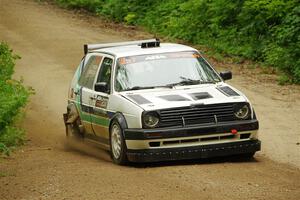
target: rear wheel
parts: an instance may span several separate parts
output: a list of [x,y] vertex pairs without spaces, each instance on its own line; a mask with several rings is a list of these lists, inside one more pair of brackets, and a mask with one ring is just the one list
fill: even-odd
[[77,118],[73,123],[67,124],[66,125],[66,135],[68,139],[72,139],[81,140],[83,138],[83,134],[81,132],[79,126],[80,128],[81,121],[80,123],[80,119],[78,116],[78,120]]
[[123,165],[127,163],[128,161],[126,153],[127,150],[125,142],[123,136],[123,131],[119,123],[115,120],[112,123],[110,130],[110,151],[113,162],[119,165]]

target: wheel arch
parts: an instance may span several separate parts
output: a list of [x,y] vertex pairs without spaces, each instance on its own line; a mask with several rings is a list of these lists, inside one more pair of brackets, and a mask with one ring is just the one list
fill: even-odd
[[111,127],[114,120],[116,120],[119,124],[121,126],[122,130],[123,137],[125,136],[124,134],[124,130],[128,128],[127,122],[125,117],[121,112],[117,112],[112,118],[110,121],[109,126],[109,132],[111,129]]
[[[126,119],[122,113],[118,112],[112,117],[109,126],[109,135],[110,154],[113,161],[115,163],[119,165],[126,165],[128,162],[127,153],[127,146],[125,141],[125,137],[124,130],[128,128],[127,124]],[[117,158],[113,155],[113,151],[111,142],[111,133],[112,135],[111,129],[114,123],[115,120],[119,125],[121,129],[121,140],[122,140],[121,144],[123,144],[121,148],[121,153],[119,157]]]
[[70,102],[67,106],[67,113],[68,117],[66,121],[67,124],[73,123],[79,118],[80,120],[80,117],[77,106],[76,105],[74,102]]

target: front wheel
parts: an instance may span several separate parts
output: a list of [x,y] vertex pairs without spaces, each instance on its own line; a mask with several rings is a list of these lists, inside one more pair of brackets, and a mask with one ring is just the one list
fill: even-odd
[[112,123],[110,130],[110,151],[113,162],[119,165],[125,165],[128,161],[126,153],[127,150],[125,142],[123,136],[123,131],[119,123],[115,120]]

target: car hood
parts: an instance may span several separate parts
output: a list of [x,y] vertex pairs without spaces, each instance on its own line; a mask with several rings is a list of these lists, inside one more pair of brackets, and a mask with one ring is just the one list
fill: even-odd
[[169,108],[182,107],[195,105],[200,104],[215,104],[219,103],[242,102],[249,101],[241,92],[225,83],[219,83],[217,84],[209,84],[186,86],[179,86],[172,88],[162,88],[143,90],[138,90],[123,92],[120,93],[120,95],[139,106],[143,109],[147,111],[152,110],[157,110]]

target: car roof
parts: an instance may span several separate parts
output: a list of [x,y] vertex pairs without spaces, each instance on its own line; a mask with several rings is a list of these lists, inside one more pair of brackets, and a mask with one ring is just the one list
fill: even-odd
[[195,51],[199,52],[197,50],[191,47],[185,45],[172,43],[160,43],[160,47],[142,48],[140,47],[142,46],[136,45],[117,46],[113,47],[103,48],[91,51],[91,52],[95,52],[111,54],[117,57],[123,57],[141,55],[153,54],[162,53],[178,52],[189,51]]

